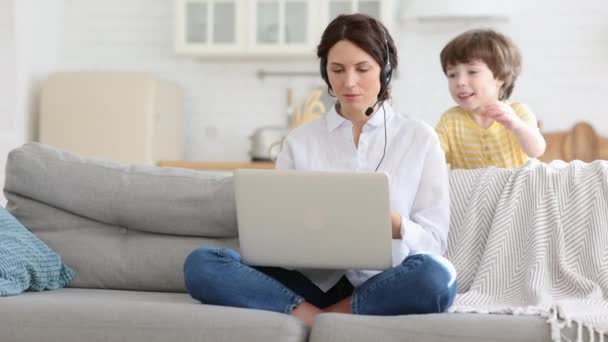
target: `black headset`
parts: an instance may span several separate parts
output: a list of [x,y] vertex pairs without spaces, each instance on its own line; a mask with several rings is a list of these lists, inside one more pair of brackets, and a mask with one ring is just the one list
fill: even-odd
[[[385,44],[385,55],[381,66],[380,79],[381,89],[378,98],[382,97],[386,92],[392,77],[393,72],[393,68],[390,61],[390,52],[389,47],[388,36],[386,31],[379,23],[377,25],[383,33]],[[321,76],[328,86],[331,90],[331,85],[329,81],[327,70],[327,57],[323,57],[320,62],[320,72]],[[379,102],[377,100],[376,104]]]

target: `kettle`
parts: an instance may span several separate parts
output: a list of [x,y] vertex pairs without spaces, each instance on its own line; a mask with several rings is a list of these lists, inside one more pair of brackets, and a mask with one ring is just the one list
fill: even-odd
[[282,143],[288,132],[287,127],[275,126],[265,126],[256,129],[253,134],[249,137],[251,148],[249,152],[252,161],[275,161],[282,147]]

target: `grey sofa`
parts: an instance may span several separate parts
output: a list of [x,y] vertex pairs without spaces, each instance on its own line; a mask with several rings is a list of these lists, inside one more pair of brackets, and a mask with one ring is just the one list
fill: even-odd
[[[9,153],[4,191],[8,202],[7,207],[18,220],[63,257],[64,261],[78,273],[67,289],[41,292],[27,292],[17,296],[0,298],[0,342],[24,342],[43,341],[56,342],[177,341],[181,342],[208,341],[425,341],[551,341],[549,325],[540,317],[470,314],[448,314],[381,317],[328,314],[321,315],[310,330],[297,319],[287,315],[264,311],[204,305],[192,300],[183,288],[182,261],[192,249],[202,245],[218,245],[238,248],[235,214],[231,178],[183,169],[131,166],[106,161],[83,158],[39,144],[27,144]],[[562,330],[563,335],[577,337],[574,328]]]

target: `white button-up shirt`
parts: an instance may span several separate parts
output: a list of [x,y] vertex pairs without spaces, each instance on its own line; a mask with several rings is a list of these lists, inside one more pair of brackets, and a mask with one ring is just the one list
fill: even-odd
[[[407,255],[422,252],[441,255],[446,251],[449,222],[449,196],[448,173],[444,155],[435,132],[429,125],[404,115],[395,113],[389,103],[384,103],[387,130],[386,153],[378,171],[388,174],[391,208],[402,216],[401,234],[403,239],[394,239],[392,245],[393,265],[399,265]],[[384,119],[383,107],[380,107],[370,118],[364,126],[360,135],[358,146],[355,145],[352,130],[352,122],[339,115],[334,108],[320,119],[306,123],[294,130],[287,136],[276,163],[278,169],[314,170],[321,171],[374,171],[382,156],[385,142]],[[345,274],[353,286],[359,286],[379,271],[345,270],[300,270],[324,291],[328,291]]]

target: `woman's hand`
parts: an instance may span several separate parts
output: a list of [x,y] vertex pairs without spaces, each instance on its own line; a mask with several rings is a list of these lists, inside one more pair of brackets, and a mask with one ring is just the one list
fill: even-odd
[[391,218],[392,234],[392,238],[395,239],[400,239],[402,238],[401,234],[401,230],[402,218],[400,214],[395,211],[395,210],[391,209]]

